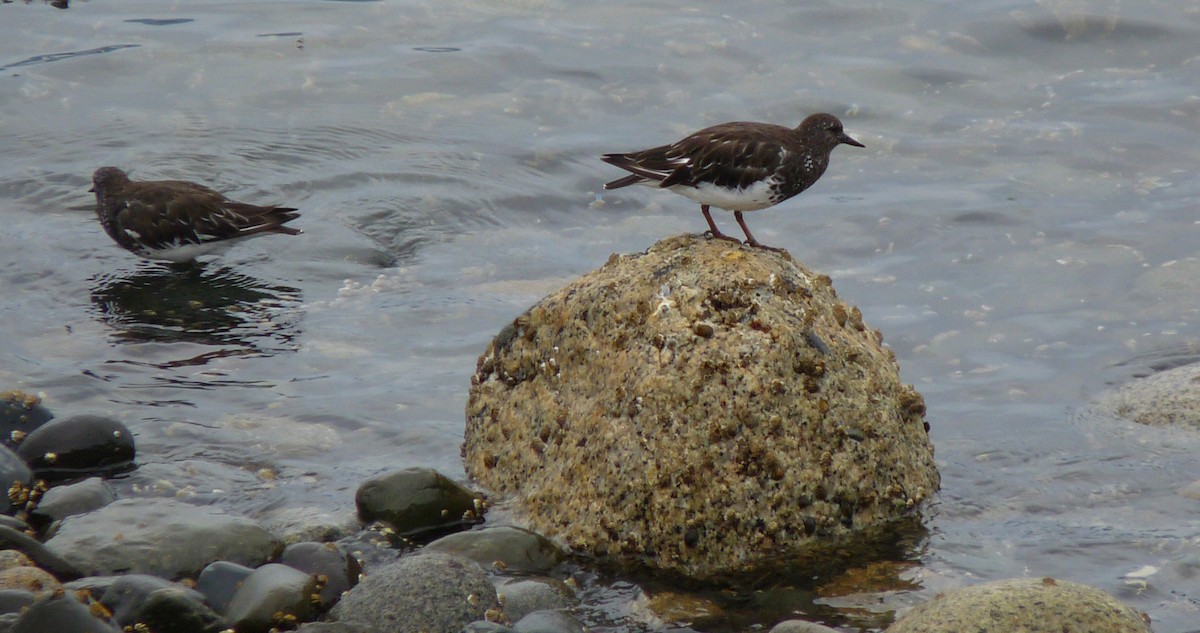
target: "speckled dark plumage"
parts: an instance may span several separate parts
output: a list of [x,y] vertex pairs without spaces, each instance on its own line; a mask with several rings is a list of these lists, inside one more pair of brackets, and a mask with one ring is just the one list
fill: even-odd
[[295,208],[254,205],[233,201],[209,187],[186,181],[133,181],[117,167],[101,167],[94,172],[92,190],[97,198],[96,213],[105,232],[120,246],[142,257],[183,263],[241,239],[272,233],[295,235],[302,231],[283,225],[299,216]]
[[631,175],[605,184],[605,189],[614,189],[634,184],[646,184],[670,190],[698,202],[714,238],[739,241],[720,232],[709,214],[710,205],[732,211],[745,234],[749,245],[767,248],[755,239],[744,222],[743,212],[770,207],[801,193],[817,181],[827,169],[831,152],[839,143],[865,147],[844,133],[840,119],[830,114],[820,113],[809,116],[795,129],[766,123],[744,122],[724,123],[700,130],[676,143],[630,153],[604,154],[602,160],[628,171]]

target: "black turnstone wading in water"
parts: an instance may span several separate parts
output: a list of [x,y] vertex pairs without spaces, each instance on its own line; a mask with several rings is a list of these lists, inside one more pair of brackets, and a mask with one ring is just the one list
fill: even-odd
[[745,224],[743,212],[771,207],[800,193],[815,183],[826,170],[832,149],[841,144],[865,147],[845,133],[840,119],[830,114],[820,113],[809,116],[795,129],[766,123],[744,122],[725,123],[703,129],[675,143],[635,152],[602,155],[603,160],[633,174],[605,184],[604,189],[614,189],[634,184],[646,184],[670,190],[699,203],[713,237],[731,241],[740,241],[720,232],[709,213],[710,205],[732,212],[746,236],[748,245],[775,250],[759,243]]
[[206,186],[185,181],[133,181],[120,169],[110,166],[97,169],[93,177],[93,188],[97,201],[96,213],[106,233],[120,246],[141,257],[180,263],[217,250],[242,239],[272,233],[295,235],[303,231],[283,225],[300,216],[296,209],[276,206],[258,206],[234,201]]

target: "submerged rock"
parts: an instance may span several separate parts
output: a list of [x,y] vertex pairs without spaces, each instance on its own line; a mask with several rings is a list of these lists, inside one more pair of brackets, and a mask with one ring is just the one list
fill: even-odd
[[1138,423],[1153,426],[1172,426],[1200,430],[1200,364],[1192,364],[1171,369],[1127,383],[1109,395],[1102,401],[1100,406],[1120,417],[1132,420]]
[[116,500],[115,492],[102,478],[93,477],[73,484],[57,486],[46,491],[31,514],[31,519],[41,523],[47,523],[74,515],[81,514],[101,508]]
[[536,611],[557,610],[568,609],[578,602],[573,592],[565,582],[554,578],[544,577],[520,577],[505,580],[496,587],[505,614],[509,620],[515,622]]
[[887,629],[887,633],[962,633],[966,631],[1020,631],[1024,633],[1061,633],[1065,632],[1110,633],[1150,633],[1150,627],[1140,614],[1101,590],[1087,585],[1050,578],[1008,580],[977,585],[946,593],[913,608]]
[[498,526],[447,535],[426,545],[426,550],[443,551],[476,561],[487,569],[495,567],[503,571],[542,573],[548,572],[565,559],[565,553],[551,541],[533,532],[512,526]]
[[611,257],[607,264],[541,301],[500,332],[479,360],[468,399],[464,454],[467,472],[486,487],[515,496],[517,516],[535,530],[587,554],[703,578],[756,569],[789,555],[815,552],[818,546],[884,527],[918,507],[940,484],[924,419],[924,401],[913,388],[900,382],[894,355],[863,322],[859,310],[838,300],[830,281],[781,255],[687,235],[661,241],[643,254]]
[[216,508],[195,506],[167,499],[122,499],[96,511],[65,518],[55,535],[45,543],[46,548],[89,575],[109,575],[121,573],[145,573],[169,579],[195,576],[209,563],[220,559],[254,567],[277,555],[282,549],[281,541],[250,519],[227,514]]

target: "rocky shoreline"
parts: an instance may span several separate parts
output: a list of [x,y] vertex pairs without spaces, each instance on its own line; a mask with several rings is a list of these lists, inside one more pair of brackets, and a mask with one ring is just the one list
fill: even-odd
[[[262,633],[278,630],[334,633],[587,631],[586,599],[577,577],[595,568],[655,576],[664,582],[715,584],[738,589],[735,579],[799,569],[892,532],[903,522],[917,522],[940,485],[919,393],[900,382],[894,356],[857,310],[838,299],[830,281],[782,255],[685,236],[665,240],[639,255],[613,257],[605,266],[547,298],[502,330],[481,357],[472,382],[463,455],[467,471],[486,494],[424,467],[389,471],[362,481],[355,495],[357,517],[312,516],[287,530],[168,497],[119,498],[107,481],[138,464],[133,433],[119,421],[89,414],[56,418],[33,396],[13,391],[0,396],[0,427],[7,431],[0,453],[0,474],[9,485],[9,506],[0,521],[0,631]],[[914,608],[886,630],[950,632],[1024,616],[1030,631],[1149,631],[1145,618],[1097,589],[1049,578],[997,582],[956,590]],[[1144,422],[1195,426],[1175,412],[1145,421],[1167,388],[1185,414],[1196,397],[1194,370],[1182,368],[1179,379],[1148,379],[1125,386],[1106,407]],[[666,622],[702,617],[711,604],[658,605],[648,607]],[[816,623],[781,618],[772,633],[833,631]],[[500,522],[486,520],[497,502],[505,510]]]

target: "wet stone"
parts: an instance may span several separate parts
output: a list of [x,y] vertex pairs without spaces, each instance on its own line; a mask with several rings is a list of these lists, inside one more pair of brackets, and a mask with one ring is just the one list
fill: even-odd
[[[27,488],[33,483],[33,473],[23,459],[7,447],[0,446],[0,483],[6,493],[16,485]],[[18,509],[14,505],[10,495],[4,494],[0,499],[0,512],[8,513]]]
[[64,519],[55,535],[45,543],[45,547],[89,575],[111,575],[121,573],[144,573],[170,579],[195,576],[209,563],[219,559],[254,567],[273,558],[282,550],[282,542],[252,520],[227,514],[217,508],[199,507],[168,499],[122,499],[96,511]]
[[565,558],[565,553],[551,541],[531,531],[511,526],[500,526],[455,533],[441,538],[426,545],[426,549],[446,552],[474,560],[488,569],[495,567],[502,571],[548,573]]
[[15,549],[4,549],[0,551],[0,570],[6,570],[14,567],[29,566],[35,566],[32,560],[23,553]]
[[109,475],[134,469],[135,448],[132,433],[123,423],[110,418],[91,415],[76,415],[62,418],[55,418],[28,435],[17,449],[17,454],[29,464],[39,478],[54,480],[95,475]]
[[323,508],[311,506],[277,508],[261,517],[262,524],[274,533],[281,535],[286,545],[305,541],[328,542],[335,541],[352,535],[360,530],[360,522],[352,511],[332,513]]
[[502,330],[480,357],[468,397],[463,455],[466,472],[483,487],[511,496],[516,520],[537,532],[608,565],[640,566],[707,581],[827,560],[829,549],[892,533],[897,521],[913,521],[941,483],[924,420],[922,396],[901,380],[893,352],[882,344],[882,334],[864,324],[860,310],[838,299],[830,280],[783,255],[689,235],[662,240],[644,253],[611,257],[608,263],[540,301]]
[[838,633],[837,630],[815,623],[799,620],[786,620],[777,624],[770,629],[768,633]]
[[221,633],[228,630],[222,617],[202,602],[196,599],[193,592],[183,587],[175,586],[152,591],[144,600],[137,615],[137,622],[152,631],[171,631],[171,633]]
[[1129,382],[1108,395],[1099,405],[1117,416],[1142,424],[1153,426],[1169,426],[1200,430],[1200,364],[1192,364],[1171,369]]
[[336,544],[328,543],[303,542],[287,546],[278,562],[309,574],[316,575],[324,581],[319,593],[321,611],[327,611],[339,600],[342,594],[357,584],[362,573],[362,567],[356,558]]
[[51,574],[37,567],[15,567],[0,571],[0,590],[13,589],[23,590],[38,594],[54,591],[62,587],[60,582]]
[[317,581],[312,575],[282,564],[270,563],[256,569],[244,581],[231,600],[226,610],[226,617],[238,633],[266,633],[273,628],[289,628],[312,618],[314,597],[318,592]]
[[76,567],[61,557],[50,551],[43,543],[12,527],[0,525],[0,548],[17,550],[34,562],[40,568],[51,573],[60,580],[72,580],[78,578],[82,575]]
[[1021,631],[1025,633],[1061,633],[1065,631],[1078,631],[1090,633],[1150,633],[1151,629],[1140,614],[1100,589],[1077,583],[1050,578],[997,581],[948,592],[914,607],[887,629],[887,633],[961,633],[965,631]]
[[24,437],[51,419],[53,415],[42,403],[38,396],[19,391],[5,391],[0,393],[0,443],[14,451]]
[[377,629],[367,625],[337,622],[314,622],[304,624],[297,629],[295,633],[382,633]]
[[59,595],[49,594],[38,600],[19,616],[11,629],[11,633],[114,633],[119,629],[95,617],[86,605],[80,602],[70,593]]
[[470,622],[483,619],[486,611],[499,608],[495,590],[482,569],[474,562],[445,554],[430,552],[404,558],[387,566],[368,570],[362,582],[344,596],[332,612],[337,621],[365,624],[390,633],[418,633],[422,631],[457,631]]
[[[116,578],[104,588],[100,595],[99,601],[112,612],[112,619],[120,626],[130,625],[136,622],[136,613],[141,604],[150,593],[156,590],[171,587],[174,583],[158,577],[142,574],[129,574]],[[197,599],[202,599],[198,592]]]
[[587,633],[588,629],[576,618],[565,611],[557,610],[544,610],[532,612],[528,614],[511,626],[518,633]]
[[225,613],[232,598],[246,578],[250,576],[254,570],[246,566],[226,561],[216,561],[206,566],[199,575],[196,581],[196,590],[204,595],[208,603],[219,613]]
[[508,626],[494,622],[483,620],[472,622],[463,627],[461,633],[514,633],[514,629]]
[[30,605],[36,600],[37,596],[32,592],[19,589],[0,589],[0,613],[19,613],[21,610]]
[[112,620],[121,627],[130,627],[139,623],[149,625],[156,630],[169,630],[179,633],[215,633],[224,628],[219,616],[204,604],[204,596],[199,592],[154,576],[139,574],[119,576],[103,593],[99,601],[112,612]]
[[563,581],[553,578],[511,578],[503,581],[496,589],[501,600],[505,615],[514,622],[535,611],[563,609],[570,608],[578,602],[572,590]]
[[380,521],[390,526],[401,537],[416,536],[442,530],[464,527],[481,521],[481,504],[477,494],[432,469],[415,467],[391,472],[371,478],[363,482],[358,489],[355,500],[360,518],[365,522]]
[[42,524],[99,509],[116,500],[116,495],[110,486],[101,478],[93,477],[77,483],[54,487],[45,492],[37,506],[31,514],[31,520]]

